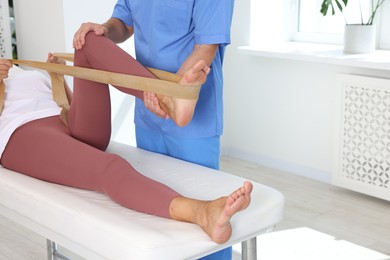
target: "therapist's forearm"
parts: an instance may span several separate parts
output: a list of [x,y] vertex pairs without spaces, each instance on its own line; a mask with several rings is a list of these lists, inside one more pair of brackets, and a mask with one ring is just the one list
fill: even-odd
[[196,44],[193,51],[180,67],[176,74],[181,75],[181,76],[196,63],[200,60],[202,60],[207,64],[205,65],[210,66],[214,58],[217,51],[219,45],[217,44],[206,44],[202,45]]
[[110,18],[108,21],[101,25],[107,28],[107,33],[105,33],[105,36],[113,41],[113,42],[118,43],[122,43],[133,35],[133,28],[129,26],[126,26],[121,20],[114,18]]

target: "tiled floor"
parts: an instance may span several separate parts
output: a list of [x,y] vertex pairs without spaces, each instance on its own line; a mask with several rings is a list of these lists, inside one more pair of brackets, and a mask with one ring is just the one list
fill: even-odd
[[[221,170],[276,188],[284,194],[286,199],[285,216],[284,220],[276,227],[276,231],[295,229],[305,227],[334,237],[339,240],[345,240],[390,256],[390,202],[378,199],[301,177],[278,171],[232,158],[222,157]],[[0,217],[0,260],[41,260],[46,259],[46,239],[15,224],[10,220]],[[75,260],[81,259],[66,250],[61,249],[68,256]],[[263,260],[280,260],[273,258]]]

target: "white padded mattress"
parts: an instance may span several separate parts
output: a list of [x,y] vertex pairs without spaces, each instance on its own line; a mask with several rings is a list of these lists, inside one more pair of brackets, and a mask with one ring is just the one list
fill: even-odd
[[[229,246],[259,235],[265,229],[278,223],[283,217],[284,196],[274,189],[255,182],[252,195],[252,202],[248,209],[235,215],[232,220],[233,232],[231,239],[225,245],[219,245],[213,242],[198,226],[144,214],[119,206],[104,195],[94,192],[71,188],[40,181],[5,169],[0,167],[0,214],[5,216],[88,259],[115,259],[119,260],[130,259],[195,259]],[[211,199],[228,194],[243,183],[244,179],[219,171],[212,170],[207,168],[118,143],[112,143],[107,151],[118,153],[127,159],[140,172],[175,189],[182,194],[191,197],[202,199]]]

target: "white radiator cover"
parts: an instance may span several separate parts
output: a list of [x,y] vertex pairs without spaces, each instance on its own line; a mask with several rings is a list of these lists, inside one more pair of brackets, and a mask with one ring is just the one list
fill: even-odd
[[8,0],[0,0],[0,57],[11,58],[12,58],[12,40],[10,26],[10,20],[9,11]]
[[335,185],[390,201],[390,79],[385,79],[354,75],[339,74],[338,79],[340,86],[338,109],[338,119],[336,125],[336,141],[335,162],[332,180]]

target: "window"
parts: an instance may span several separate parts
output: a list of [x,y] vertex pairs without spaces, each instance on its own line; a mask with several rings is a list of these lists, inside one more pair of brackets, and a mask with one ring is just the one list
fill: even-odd
[[[371,0],[349,1],[347,10],[345,8],[345,16],[336,10],[336,14],[334,15],[329,14],[324,16],[320,13],[321,5],[324,0],[296,0],[299,1],[298,9],[298,23],[296,31],[293,36],[293,40],[298,41],[302,41],[328,43],[341,44],[344,27],[346,23],[351,24],[360,23],[361,19],[359,1],[361,4],[362,16],[363,20],[367,21],[371,11]],[[390,13],[390,1],[387,1],[381,8],[376,17],[376,21],[378,32],[378,38],[379,48],[390,48],[390,37],[388,36],[390,33],[390,18],[381,15],[381,13]]]

